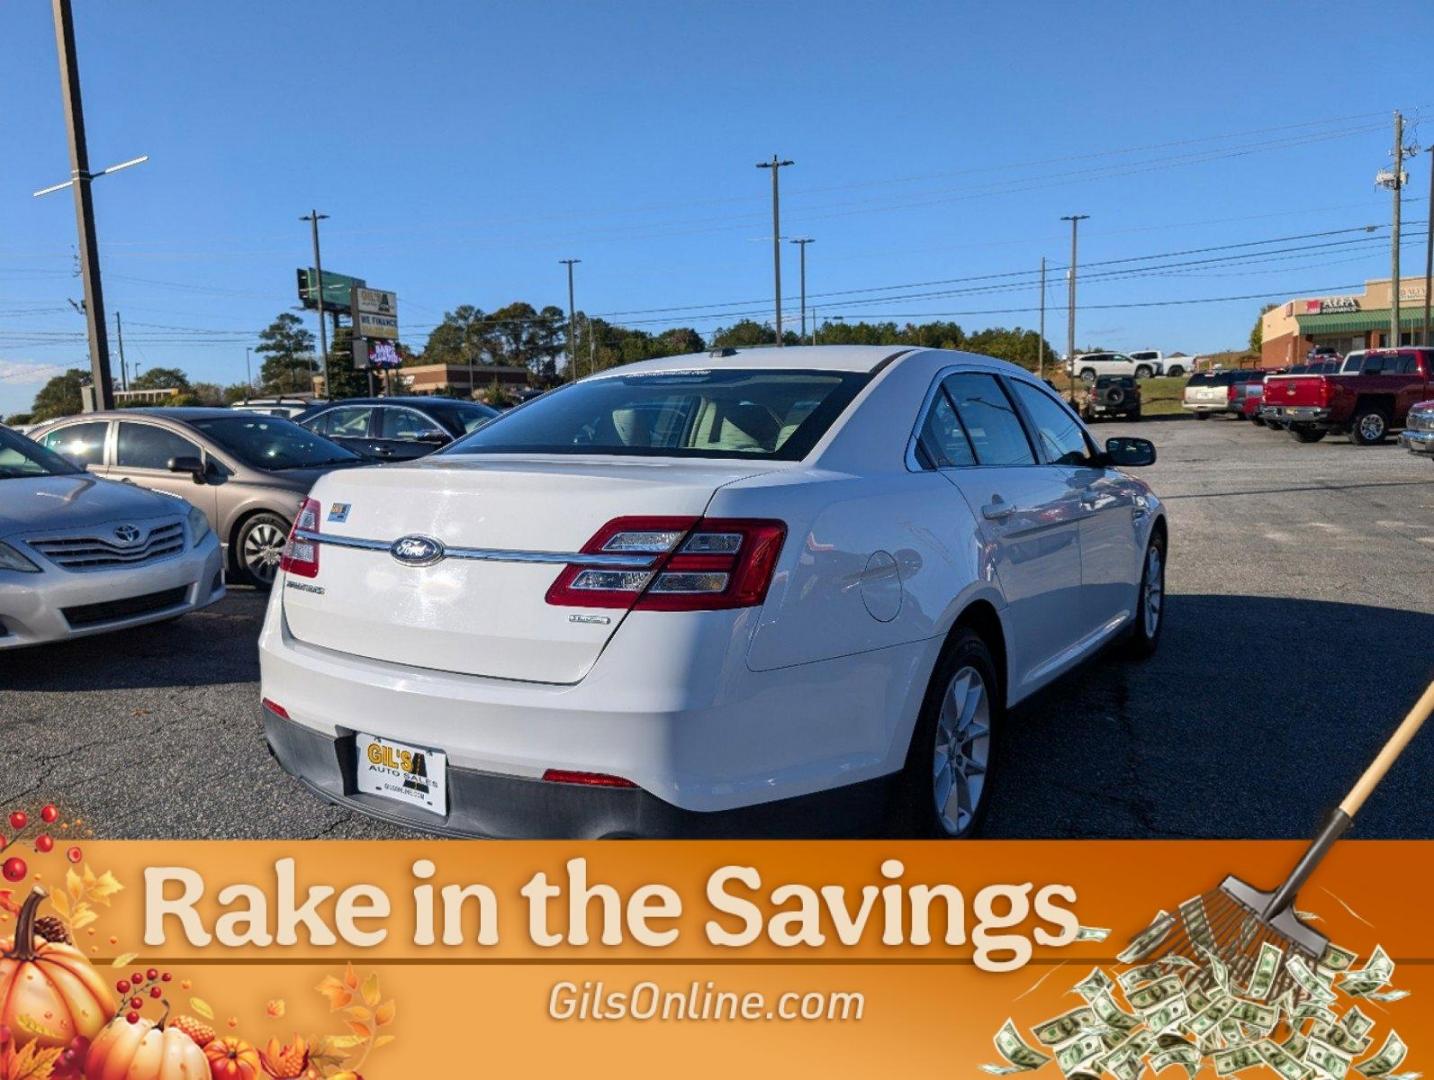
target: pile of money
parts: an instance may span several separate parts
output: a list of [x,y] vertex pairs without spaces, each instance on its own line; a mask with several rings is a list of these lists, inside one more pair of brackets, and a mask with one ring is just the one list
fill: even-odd
[[[1033,1027],[1029,1042],[1009,1018],[993,1038],[1004,1063],[982,1065],[984,1072],[1000,1077],[1039,1069],[1052,1061],[1071,1080],[1097,1080],[1106,1073],[1120,1080],[1137,1080],[1147,1067],[1157,1073],[1178,1064],[1191,1078],[1206,1065],[1221,1077],[1267,1066],[1286,1080],[1344,1080],[1353,1072],[1356,1080],[1420,1080],[1419,1072],[1396,1073],[1408,1054],[1404,1043],[1392,1029],[1373,1053],[1375,1023],[1359,1006],[1360,1002],[1388,1003],[1409,995],[1390,986],[1395,964],[1379,946],[1361,966],[1357,954],[1332,944],[1313,963],[1267,940],[1232,968],[1218,956],[1201,897],[1182,904],[1177,915],[1162,911],[1117,957],[1123,968],[1110,974],[1098,967],[1071,988],[1084,1003]],[[1195,957],[1167,953],[1150,959],[1182,923]],[[1098,932],[1083,930],[1080,940],[1102,940]]]

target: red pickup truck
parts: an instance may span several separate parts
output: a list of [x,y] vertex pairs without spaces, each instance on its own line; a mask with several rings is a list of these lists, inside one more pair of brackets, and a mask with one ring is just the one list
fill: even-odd
[[1337,373],[1277,376],[1265,382],[1262,416],[1287,428],[1299,442],[1317,442],[1330,432],[1346,432],[1354,444],[1370,445],[1382,442],[1392,429],[1404,426],[1410,406],[1434,396],[1434,347],[1405,347],[1351,352]]

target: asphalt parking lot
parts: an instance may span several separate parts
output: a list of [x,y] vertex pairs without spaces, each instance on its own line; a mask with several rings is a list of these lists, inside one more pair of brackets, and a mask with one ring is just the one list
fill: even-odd
[[[1166,629],[1158,656],[1141,665],[1108,658],[1089,666],[1021,708],[1008,725],[986,833],[993,837],[1303,837],[1336,802],[1434,674],[1434,466],[1392,445],[1360,449],[1337,437],[1309,447],[1244,422],[1177,419],[1095,426],[1095,435],[1138,434],[1156,441],[1160,461],[1143,473],[1168,504],[1171,528]],[[403,836],[406,832],[321,802],[281,772],[264,748],[259,725],[256,639],[266,597],[237,588],[217,607],[170,624],[59,646],[0,655],[0,729],[9,761],[0,776],[0,808],[58,798],[104,837],[302,838]],[[1434,838],[1434,805],[1426,779],[1434,773],[1433,730],[1414,743],[1365,810],[1356,829],[1361,838]]]

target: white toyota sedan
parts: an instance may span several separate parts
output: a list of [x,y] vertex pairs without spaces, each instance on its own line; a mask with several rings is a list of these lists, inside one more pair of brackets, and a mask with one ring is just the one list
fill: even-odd
[[850,835],[878,816],[920,835],[964,837],[979,829],[1009,708],[1116,639],[1137,656],[1155,649],[1162,626],[1167,523],[1161,501],[1122,469],[1155,461],[1149,441],[1119,437],[1097,447],[1070,407],[1025,369],[975,354],[899,347],[804,347],[678,357],[620,367],[542,395],[425,460],[329,474],[318,481],[294,526],[260,639],[266,739],[282,766],[328,800],[436,833],[513,837]]

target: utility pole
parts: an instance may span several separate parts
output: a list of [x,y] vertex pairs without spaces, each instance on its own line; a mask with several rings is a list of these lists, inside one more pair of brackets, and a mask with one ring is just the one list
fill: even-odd
[[1434,342],[1431,338],[1431,292],[1434,288],[1434,146],[1430,146],[1427,151],[1430,155],[1430,201],[1427,206],[1428,214],[1426,252],[1426,271],[1425,280],[1422,343],[1427,346]]
[[799,337],[799,341],[805,340],[807,323],[806,316],[806,285],[805,262],[805,249],[808,244],[814,242],[813,238],[805,237],[789,241],[799,247],[800,281],[801,331]]
[[812,313],[812,320],[811,327],[810,344],[814,346],[817,342],[818,322],[818,314],[817,309],[813,306]]
[[[1401,336],[1400,313],[1400,269],[1401,215],[1403,172],[1403,116],[1397,109],[1394,113],[1394,169],[1390,184],[1392,195],[1391,303],[1391,336],[1389,344],[1397,349]],[[1434,214],[1434,206],[1429,211]]]
[[69,142],[71,173],[77,222],[95,407],[102,410],[113,409],[114,402],[102,292],[89,167],[73,21],[70,0],[53,0],[53,14],[60,65],[61,86]]
[[317,302],[320,344],[324,377],[325,396],[332,399],[333,385],[330,378],[327,330],[325,323],[325,306],[326,293],[324,285],[320,251],[319,222],[328,218],[328,214],[321,214],[315,209],[308,215],[301,216],[300,220],[311,222],[312,245],[316,282]]
[[774,154],[771,161],[758,163],[756,167],[771,170],[772,192],[774,297],[776,342],[777,347],[783,347],[780,241],[779,192],[779,172],[781,168],[793,165],[793,161],[779,159],[778,155]]
[[1071,252],[1068,273],[1068,306],[1067,351],[1066,357],[1069,380],[1069,397],[1073,404],[1075,396],[1074,384],[1075,380],[1074,367],[1076,314],[1077,278],[1078,222],[1087,219],[1087,214],[1062,216],[1061,220],[1071,222]]
[[576,365],[576,336],[574,290],[574,265],[580,263],[581,259],[569,258],[558,261],[567,267],[568,297],[568,344],[569,372],[571,380],[576,381],[578,377]]
[[1045,319],[1046,297],[1046,260],[1044,255],[1041,260],[1040,271],[1039,331],[1038,352],[1038,378],[1044,379]]
[[246,347],[245,352],[246,375],[245,392],[245,399],[247,399],[253,387],[250,355],[252,350],[251,347]]
[[126,391],[129,389],[128,382],[127,367],[124,353],[122,329],[121,315],[117,310],[116,320],[117,347],[121,365],[121,388]]

